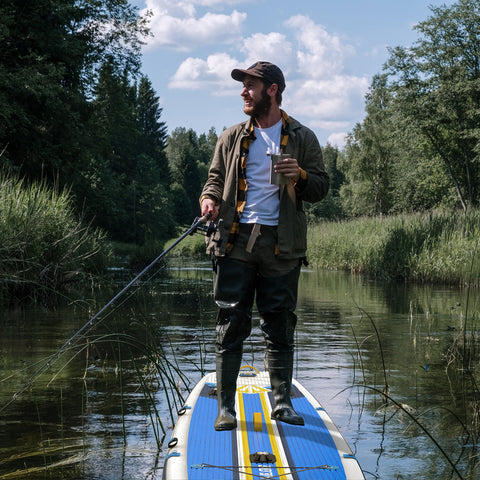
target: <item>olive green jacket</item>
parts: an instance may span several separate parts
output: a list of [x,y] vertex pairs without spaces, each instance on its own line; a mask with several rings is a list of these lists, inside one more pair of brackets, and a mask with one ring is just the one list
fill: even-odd
[[[307,246],[306,235],[307,225],[302,201],[313,202],[319,201],[327,195],[329,187],[329,178],[324,166],[320,145],[314,133],[293,118],[288,117],[287,122],[288,142],[284,153],[290,154],[304,171],[296,184],[292,182],[286,185],[280,185],[280,202],[279,221],[277,230],[279,258],[301,258],[305,256]],[[216,256],[224,256],[228,238],[232,225],[236,208],[239,164],[243,137],[247,136],[252,120],[250,119],[222,132],[219,137],[209,171],[209,175],[200,198],[207,197],[213,198],[220,207],[217,221],[218,231],[207,239],[207,252]]]

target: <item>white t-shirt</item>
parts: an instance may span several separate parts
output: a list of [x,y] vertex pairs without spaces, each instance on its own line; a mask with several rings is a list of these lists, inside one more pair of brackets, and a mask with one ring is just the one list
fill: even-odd
[[247,179],[246,204],[240,222],[243,223],[258,223],[273,226],[278,225],[279,209],[279,186],[270,184],[270,158],[267,154],[273,153],[274,154],[280,153],[280,140],[281,134],[282,122],[281,120],[276,124],[266,129],[254,127],[256,139],[250,145],[247,161],[246,174]]

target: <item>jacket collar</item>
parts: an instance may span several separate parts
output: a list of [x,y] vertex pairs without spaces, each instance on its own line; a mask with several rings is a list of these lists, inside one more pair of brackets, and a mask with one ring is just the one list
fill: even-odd
[[[285,111],[281,109],[282,123],[282,129],[287,131],[291,128],[295,128],[298,122],[288,115]],[[254,134],[254,124],[253,119],[251,116],[248,120],[243,123],[245,132],[247,135]]]

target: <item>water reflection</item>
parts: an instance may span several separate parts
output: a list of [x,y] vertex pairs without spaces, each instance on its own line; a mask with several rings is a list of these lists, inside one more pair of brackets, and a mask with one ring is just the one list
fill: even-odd
[[[12,478],[53,479],[161,479],[161,469],[174,414],[196,381],[214,366],[214,322],[216,311],[211,292],[211,275],[209,262],[176,264],[144,284],[113,310],[73,348],[67,352],[14,402],[1,412],[0,447],[0,479]],[[325,406],[353,448],[368,478],[449,478],[452,469],[438,447],[448,453],[454,462],[463,453],[457,468],[464,477],[476,478],[480,472],[471,470],[468,460],[478,453],[471,445],[462,450],[462,441],[476,445],[478,438],[467,438],[459,419],[471,430],[474,397],[472,379],[454,369],[447,370],[447,354],[466,316],[466,292],[455,289],[385,283],[337,272],[306,270],[302,272],[299,289],[296,368],[295,375]],[[115,294],[118,284],[102,291],[97,289],[81,293],[91,307],[87,312],[74,303],[53,311],[33,310],[4,311],[1,319],[0,407],[10,401],[14,393],[26,383],[33,371]],[[255,314],[255,327],[245,346],[244,362],[263,368],[264,344]],[[387,383],[392,401],[385,405],[380,394]],[[469,302],[469,316],[478,310],[472,295]],[[416,415],[421,425],[411,420]]]

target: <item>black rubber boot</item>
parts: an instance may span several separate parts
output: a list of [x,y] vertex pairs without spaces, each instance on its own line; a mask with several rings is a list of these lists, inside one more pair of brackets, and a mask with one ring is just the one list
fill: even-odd
[[242,353],[217,353],[216,358],[217,390],[218,414],[213,427],[218,431],[234,429],[237,425],[235,407],[236,383],[241,363]]
[[303,418],[294,411],[291,400],[291,387],[293,368],[293,352],[272,351],[268,351],[268,367],[270,379],[274,400],[274,404],[271,415],[272,419],[277,420],[294,425],[304,425],[305,423]]
[[236,383],[241,363],[244,340],[250,335],[251,329],[252,307],[255,291],[254,287],[256,274],[255,269],[243,262],[223,257],[217,260],[214,281],[214,299],[220,307],[217,317],[216,326],[216,362],[217,384],[218,415],[214,424],[215,430],[232,430],[237,426],[235,408]]

